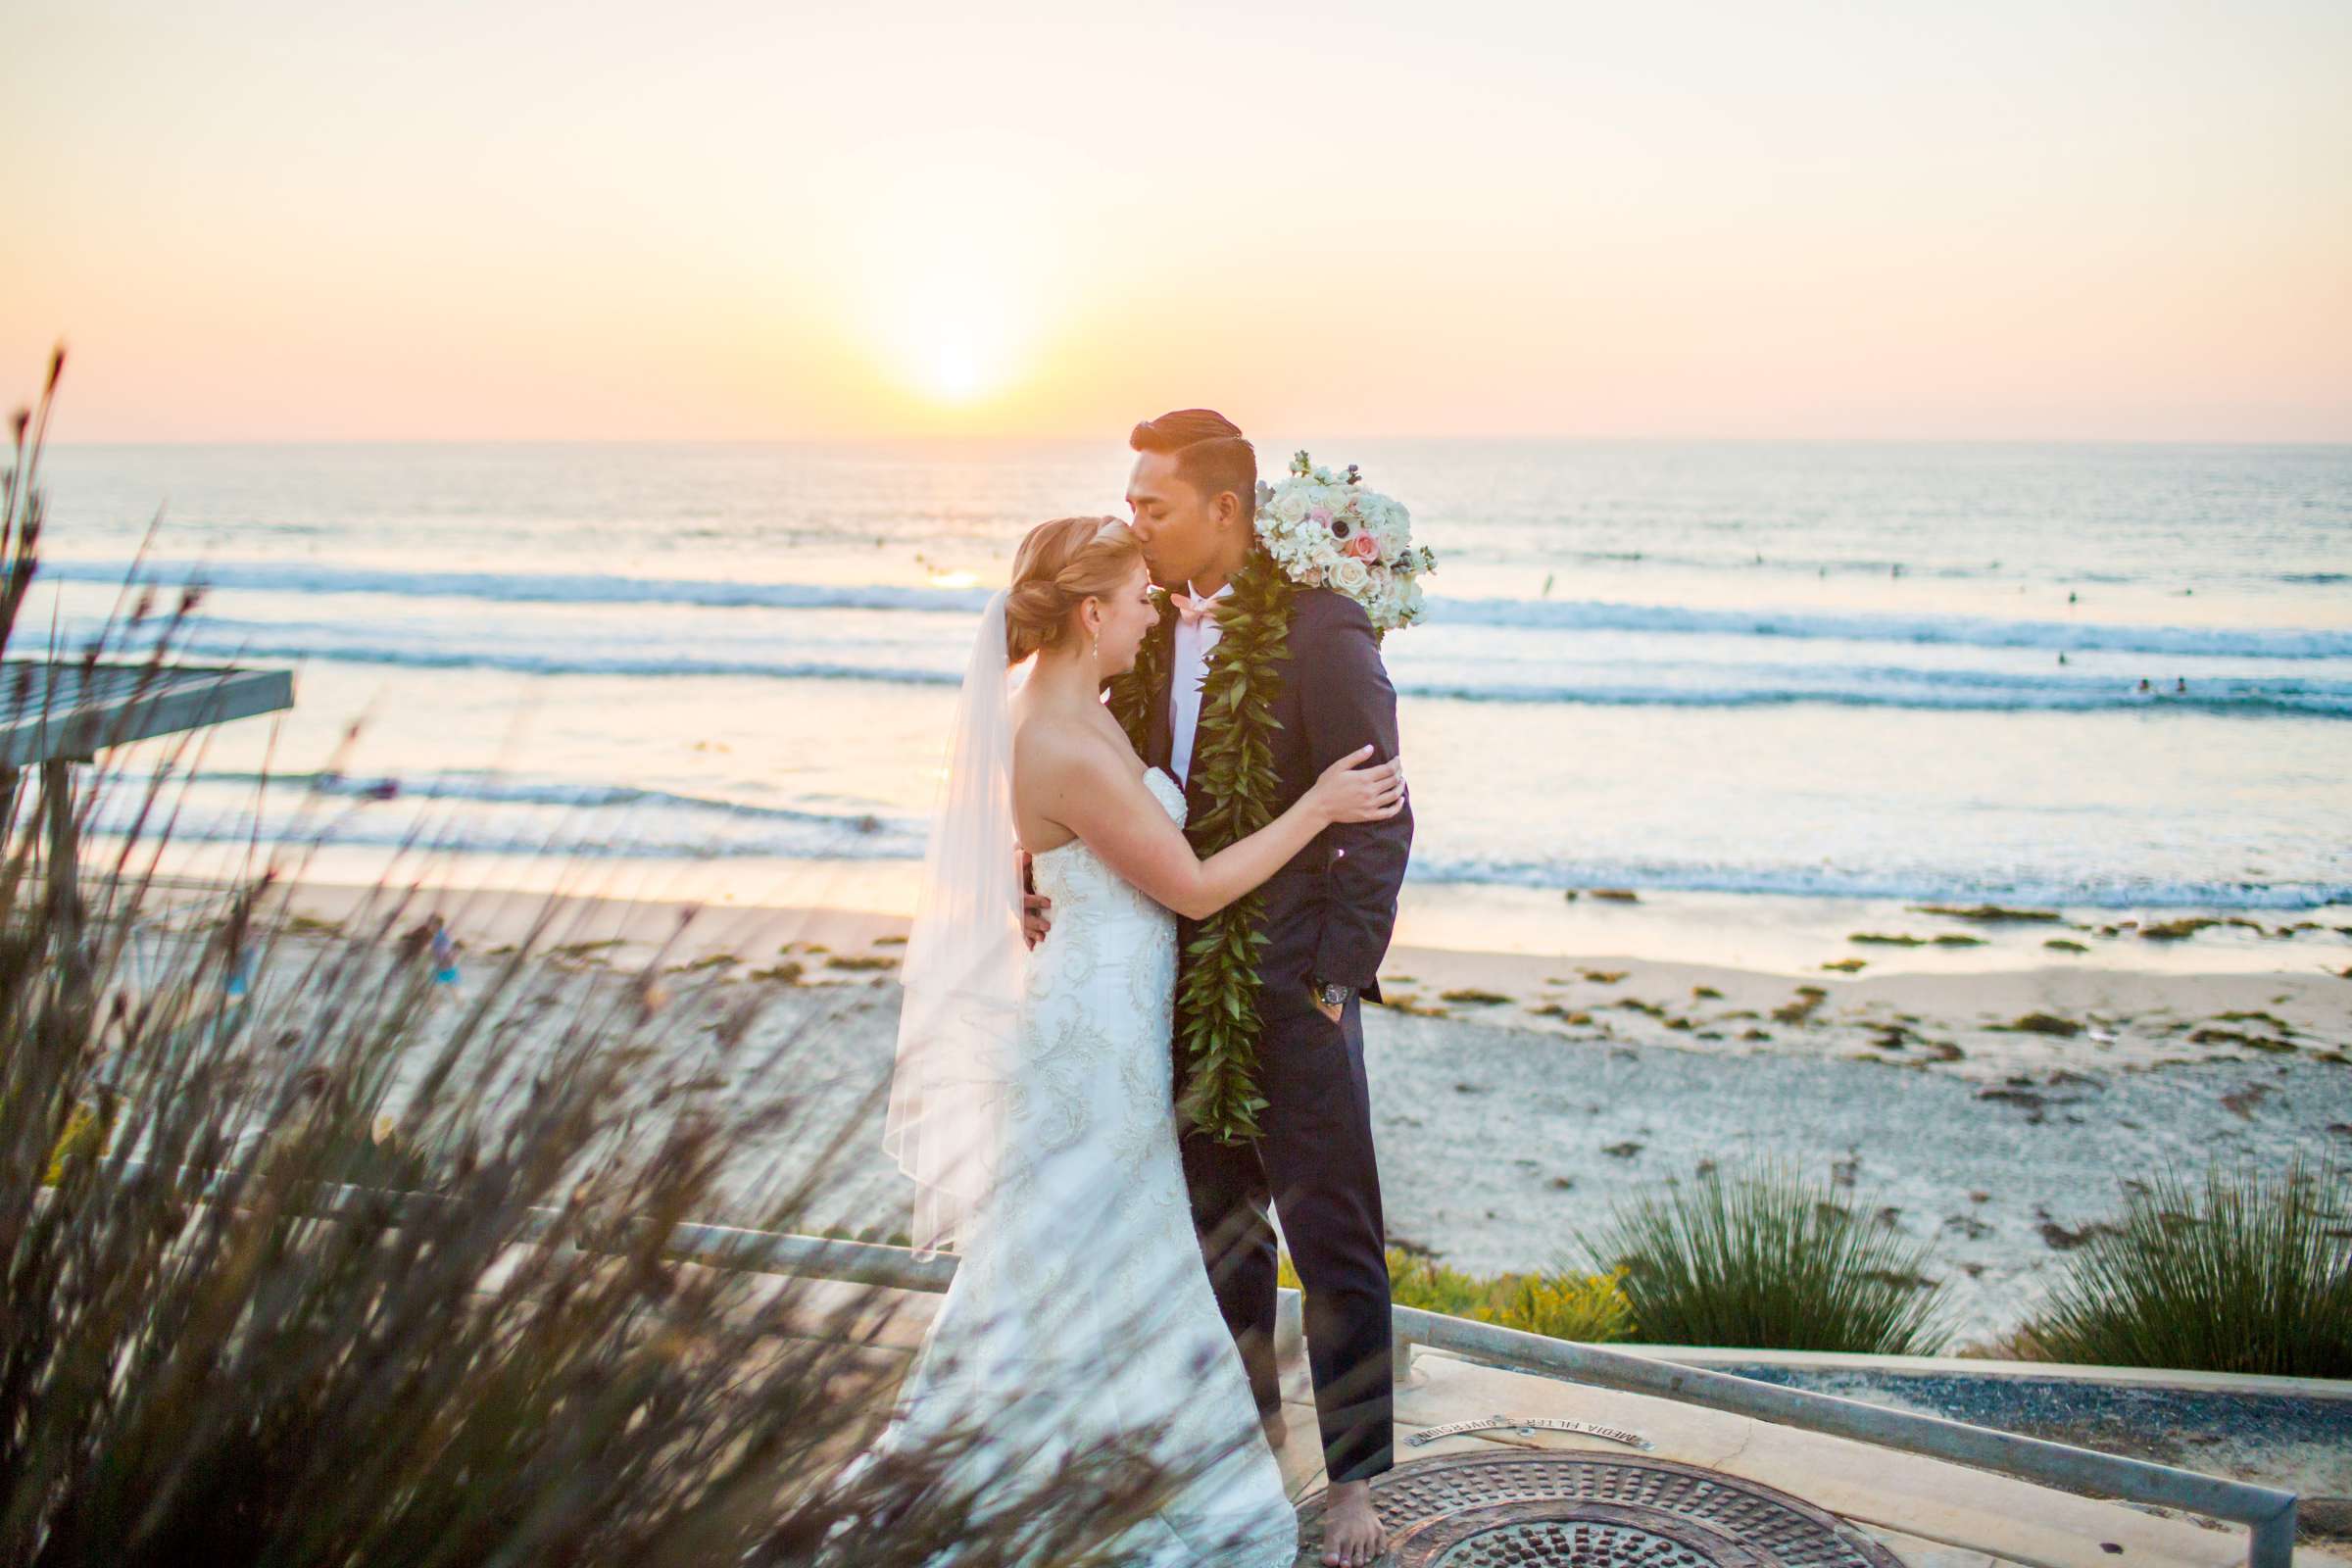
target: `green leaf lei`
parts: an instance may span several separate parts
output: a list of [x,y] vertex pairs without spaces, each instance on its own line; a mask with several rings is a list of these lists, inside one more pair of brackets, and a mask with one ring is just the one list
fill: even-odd
[[[1287,650],[1294,586],[1264,550],[1254,550],[1232,579],[1232,594],[1217,607],[1221,637],[1207,659],[1191,771],[1206,804],[1185,830],[1197,854],[1207,858],[1271,822],[1278,784],[1272,761],[1273,703]],[[1257,1113],[1267,1102],[1257,1091],[1259,956],[1268,940],[1258,928],[1263,899],[1254,890],[1199,924],[1182,954],[1176,1000],[1176,1035],[1184,1086],[1178,1108],[1189,1123],[1223,1143],[1246,1143],[1260,1135]],[[1152,705],[1157,698],[1172,651],[1175,611],[1163,594],[1155,594],[1161,623],[1146,637],[1133,669],[1110,684],[1110,708],[1140,756],[1148,745]]]

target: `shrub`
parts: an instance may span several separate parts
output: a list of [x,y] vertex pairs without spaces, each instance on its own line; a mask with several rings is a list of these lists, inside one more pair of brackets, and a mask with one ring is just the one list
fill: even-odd
[[[1566,1340],[1596,1344],[1632,1338],[1631,1306],[1621,1289],[1620,1274],[1586,1275],[1568,1271],[1473,1275],[1401,1249],[1390,1248],[1387,1256],[1395,1303]],[[1279,1259],[1279,1283],[1296,1290],[1301,1284],[1287,1252]]]
[[1631,1304],[1622,1290],[1622,1272],[1584,1276],[1563,1271],[1498,1276],[1489,1303],[1472,1308],[1471,1317],[1559,1339],[1592,1344],[1630,1339],[1634,1330]]
[[1578,1242],[1600,1266],[1620,1271],[1640,1341],[1658,1344],[1891,1353],[1930,1353],[1947,1337],[1938,1320],[1937,1286],[1923,1274],[1931,1249],[1862,1217],[1836,1200],[1833,1189],[1770,1164],[1740,1170],[1709,1169],[1692,1181],[1622,1201],[1592,1234],[1579,1233]]
[[2131,1197],[2121,1223],[2100,1229],[2071,1257],[2069,1270],[2021,1339],[2031,1354],[2070,1362],[2340,1379],[2352,1376],[2352,1179],[2332,1161],[2314,1172],[2298,1159],[2276,1181],[2216,1162],[2195,1183],[2168,1170],[2152,1172],[2147,1193]]

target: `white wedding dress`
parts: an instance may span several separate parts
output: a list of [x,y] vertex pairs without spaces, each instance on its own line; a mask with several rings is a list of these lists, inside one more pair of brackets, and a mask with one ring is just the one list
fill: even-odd
[[[1030,1486],[1046,1486],[1058,1458],[1111,1442],[1138,1443],[1183,1477],[1156,1512],[1113,1547],[1107,1560],[1152,1568],[1290,1568],[1298,1553],[1297,1519],[1260,1428],[1242,1363],[1216,1306],[1190,1216],[1173,1102],[1172,1004],[1176,969],[1175,917],[1117,875],[1081,840],[1033,857],[1036,887],[1053,901],[1052,932],[1029,956],[1007,1073],[995,1177],[972,1209],[957,1272],[906,1381],[883,1446],[919,1444],[977,1420],[991,1435],[968,1481],[1010,1505]],[[1182,789],[1156,768],[1145,783],[1181,826],[1186,809]]]

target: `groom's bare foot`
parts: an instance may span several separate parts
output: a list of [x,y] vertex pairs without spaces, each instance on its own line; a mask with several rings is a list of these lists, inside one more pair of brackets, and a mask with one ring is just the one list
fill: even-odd
[[1357,1568],[1372,1563],[1385,1548],[1385,1534],[1372,1505],[1368,1481],[1332,1484],[1329,1489],[1324,1517],[1325,1547],[1320,1562],[1333,1568]]

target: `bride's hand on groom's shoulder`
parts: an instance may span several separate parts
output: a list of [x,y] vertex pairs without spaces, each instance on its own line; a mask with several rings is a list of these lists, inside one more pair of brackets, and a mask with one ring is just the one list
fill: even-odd
[[1308,795],[1325,821],[1336,823],[1380,821],[1395,816],[1402,808],[1405,788],[1400,759],[1377,763],[1369,761],[1377,749],[1368,743],[1325,768]]

